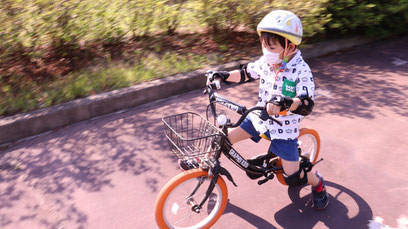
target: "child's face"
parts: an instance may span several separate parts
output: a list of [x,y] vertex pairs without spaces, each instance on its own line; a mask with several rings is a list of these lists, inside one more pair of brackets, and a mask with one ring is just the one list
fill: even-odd
[[267,49],[269,52],[278,53],[282,52],[283,48],[284,49],[277,40],[271,40],[268,42],[264,42],[266,41],[261,40],[262,47],[263,49]]

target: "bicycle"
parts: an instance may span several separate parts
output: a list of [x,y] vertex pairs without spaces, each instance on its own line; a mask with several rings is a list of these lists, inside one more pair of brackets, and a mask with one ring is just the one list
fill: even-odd
[[[263,121],[270,120],[282,126],[280,122],[267,114],[265,108],[257,106],[248,109],[244,106],[231,101],[215,92],[219,87],[219,82],[217,81],[208,85],[205,91],[209,98],[206,119],[198,114],[190,112],[163,117],[166,135],[171,151],[183,162],[187,164],[189,169],[175,176],[162,188],[156,200],[155,207],[155,216],[156,222],[160,228],[209,228],[218,220],[226,208],[228,197],[228,192],[226,184],[222,176],[226,177],[233,185],[237,186],[228,170],[221,166],[219,160],[222,155],[226,156],[234,164],[246,172],[251,179],[265,177],[257,182],[261,185],[277,176],[279,182],[286,185],[282,173],[282,164],[280,158],[270,152],[248,160],[243,158],[232,146],[227,139],[227,128],[233,128],[239,126],[250,112],[255,112]],[[320,149],[320,138],[316,130],[304,128],[299,132],[299,148],[300,166],[310,169],[323,159],[317,160]],[[227,116],[217,113],[215,104],[219,104],[241,115],[237,123],[232,123]],[[208,112],[209,107],[214,119],[218,122],[219,129],[209,121]]]

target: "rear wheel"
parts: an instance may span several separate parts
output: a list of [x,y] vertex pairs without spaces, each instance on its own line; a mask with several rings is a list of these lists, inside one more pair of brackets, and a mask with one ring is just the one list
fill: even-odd
[[316,130],[313,129],[303,128],[301,130],[300,128],[300,133],[298,139],[299,146],[301,150],[301,154],[302,156],[306,156],[312,163],[316,162],[318,158],[320,149],[320,139],[319,135]]
[[[225,209],[228,199],[227,186],[221,176],[219,177],[214,189],[210,195],[209,198],[202,207],[199,214],[192,210],[194,205],[198,205],[204,197],[211,181],[211,177],[208,176],[208,172],[201,169],[193,169],[184,172],[176,176],[165,185],[160,192],[156,201],[155,208],[155,216],[157,224],[161,228],[208,228],[217,221]],[[193,195],[192,194],[197,187],[197,189]]]
[[[318,133],[315,129],[301,128],[300,131],[298,139],[299,148],[301,149],[301,155],[307,157],[314,164],[317,160],[319,155],[320,147],[320,138]],[[277,177],[280,183],[287,185],[283,177],[282,171],[278,171],[280,172],[277,172]],[[282,163],[280,158],[279,158],[276,164],[277,167],[282,166]]]

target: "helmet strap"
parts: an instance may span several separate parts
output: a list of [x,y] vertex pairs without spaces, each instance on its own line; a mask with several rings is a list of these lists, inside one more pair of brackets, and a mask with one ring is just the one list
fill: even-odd
[[276,72],[275,80],[276,80],[279,73],[284,71],[286,67],[286,65],[289,61],[289,57],[297,52],[296,48],[293,52],[288,53],[288,41],[285,37],[285,48],[283,54],[283,59],[280,67],[275,68]]
[[297,49],[293,50],[292,52],[288,53],[288,39],[285,38],[285,47],[283,61],[284,63],[286,59],[286,63],[287,63],[289,59],[289,55],[290,56],[296,53],[297,51]]

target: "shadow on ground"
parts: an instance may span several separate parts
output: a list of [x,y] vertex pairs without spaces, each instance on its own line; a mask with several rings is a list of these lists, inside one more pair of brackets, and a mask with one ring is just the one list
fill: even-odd
[[[370,207],[366,201],[356,193],[345,187],[332,182],[325,182],[330,196],[329,200],[330,202],[327,208],[321,211],[317,211],[311,207],[312,203],[312,197],[309,190],[306,196],[301,196],[301,191],[303,187],[292,187],[288,188],[288,194],[293,203],[275,213],[275,221],[283,228],[313,228],[319,221],[329,228],[367,228],[368,223],[373,217],[373,213]],[[344,201],[340,200],[341,195]]]
[[384,41],[379,41],[349,50],[310,60],[309,63],[313,72],[317,89],[321,96],[318,98],[312,117],[318,117],[326,113],[352,118],[357,117],[373,119],[377,112],[381,114],[382,110],[386,109],[407,117],[408,101],[402,97],[408,94],[408,68],[406,63],[398,66],[398,60],[408,60],[408,51],[405,44],[408,42],[408,37],[400,37],[400,38]]
[[235,215],[241,218],[246,221],[254,227],[257,228],[268,228],[272,229],[277,227],[274,226],[265,219],[262,218],[250,212],[246,211],[246,210],[235,205],[228,201],[228,203],[225,210],[223,214],[233,213]]
[[[323,224],[328,228],[367,228],[368,223],[373,217],[372,210],[366,201],[356,193],[346,187],[330,182],[325,182],[330,192],[330,204],[324,211],[318,211],[312,208],[312,203],[310,191],[304,197],[300,191],[306,187],[292,187],[288,188],[288,194],[292,203],[275,213],[274,218],[278,225],[274,226],[266,219],[264,219],[229,202],[224,213],[225,214],[232,213],[246,221],[255,228],[314,228],[318,223]],[[339,195],[346,196],[345,201],[339,200]]]
[[[154,193],[159,192],[158,179],[168,172],[168,167],[163,167],[163,161],[170,161],[167,166],[176,167],[176,159],[168,150],[167,143],[164,138],[164,130],[161,120],[163,116],[182,112],[181,110],[199,111],[204,112],[205,108],[197,109],[205,99],[201,96],[196,100],[198,92],[191,92],[182,96],[188,97],[187,103],[180,103],[176,97],[128,110],[122,113],[104,116],[29,139],[12,147],[0,156],[0,227],[15,225],[25,221],[34,219],[46,228],[57,228],[69,222],[78,228],[86,227],[88,220],[87,215],[75,206],[73,194],[77,189],[88,193],[101,191],[105,188],[113,188],[112,175],[118,172],[122,172],[131,176],[138,176],[143,175],[145,181],[144,185]],[[31,204],[21,205],[31,199]]]

